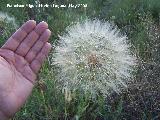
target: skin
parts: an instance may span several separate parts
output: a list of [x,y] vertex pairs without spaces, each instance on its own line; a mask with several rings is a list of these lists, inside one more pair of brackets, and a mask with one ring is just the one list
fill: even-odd
[[48,41],[49,38],[51,34],[51,32],[48,28],[48,24],[44,22],[40,22],[37,26],[35,21],[33,20],[29,20],[20,27],[6,42],[0,49],[0,120],[7,120],[10,118],[19,110],[31,93],[33,88],[36,81],[37,74],[40,69],[43,62],[51,49],[51,45]]

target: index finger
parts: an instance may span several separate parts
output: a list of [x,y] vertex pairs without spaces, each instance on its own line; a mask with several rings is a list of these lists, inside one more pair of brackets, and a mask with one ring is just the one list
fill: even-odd
[[16,50],[18,46],[21,42],[27,35],[28,34],[35,28],[36,24],[37,23],[33,20],[30,20],[28,21],[21,26],[7,41],[2,47],[2,48],[7,49],[14,51]]

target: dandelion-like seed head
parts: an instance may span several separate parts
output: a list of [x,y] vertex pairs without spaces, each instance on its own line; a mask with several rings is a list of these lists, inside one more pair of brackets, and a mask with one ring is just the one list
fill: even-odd
[[[0,11],[0,37],[1,35],[4,40],[5,41],[10,35],[10,34],[18,28],[18,26],[15,21],[15,18],[10,16],[6,13]],[[3,44],[2,40],[1,42],[0,40],[0,45]]]
[[132,77],[133,68],[136,64],[136,58],[132,55],[130,50],[130,46],[127,42],[126,36],[122,36],[117,28],[114,28],[114,26],[107,22],[103,22],[99,20],[90,20],[88,19],[86,20],[67,27],[65,34],[59,37],[60,38],[59,42],[61,43],[56,47],[53,59],[53,64],[59,67],[59,73],[57,76],[57,80],[60,84],[60,87],[66,88],[71,90],[75,90],[79,89],[85,92],[89,92],[93,96],[101,94],[105,96],[109,95],[113,92],[120,93],[122,89],[127,87],[128,84]]
[[15,18],[10,16],[6,13],[0,11],[0,23],[3,22],[7,23],[11,23],[13,26],[11,27],[14,27],[16,29],[18,27],[15,21]]

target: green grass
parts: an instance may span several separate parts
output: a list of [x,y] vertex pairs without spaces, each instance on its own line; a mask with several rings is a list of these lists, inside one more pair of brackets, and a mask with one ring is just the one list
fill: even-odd
[[[72,8],[65,9],[47,8],[42,9],[32,8],[7,8],[6,5],[7,3],[14,4],[25,4],[29,3],[31,4],[35,4],[35,2],[31,0],[0,0],[0,11],[7,12],[10,16],[14,16],[16,20],[17,25],[19,26],[26,21],[30,19],[34,19],[38,22],[42,21],[46,21],[49,25],[49,29],[53,32],[50,40],[52,44],[55,44],[59,34],[62,34],[67,26],[74,22],[78,20],[82,20],[86,18],[95,18],[103,19],[109,21],[113,21],[120,28],[122,33],[128,35],[128,41],[132,44],[133,50],[139,57],[139,59],[143,61],[140,65],[136,78],[137,83],[138,83],[145,79],[147,81],[151,80],[154,81],[158,80],[159,70],[158,66],[152,66],[157,78],[153,78],[153,75],[147,72],[151,70],[149,64],[155,62],[153,63],[159,64],[159,53],[155,51],[155,48],[159,50],[159,38],[153,38],[155,43],[154,45],[152,39],[150,38],[150,34],[147,28],[159,25],[160,7],[160,0],[98,0],[67,0],[64,2],[60,0],[39,0],[43,3],[51,4],[56,3],[62,4],[60,3],[87,3],[89,7],[85,8],[70,9]],[[95,101],[89,100],[89,95],[83,96],[79,90],[73,94],[73,99],[69,102],[65,101],[64,94],[60,90],[56,88],[56,82],[54,79],[54,77],[56,70],[50,63],[52,54],[51,54],[48,59],[43,66],[40,73],[38,78],[38,82],[33,91],[33,93],[24,106],[15,116],[12,120],[79,120],[118,120],[125,119],[130,120],[135,119],[135,115],[141,120],[157,120],[158,116],[159,108],[155,107],[155,109],[149,109],[151,108],[147,102],[149,100],[136,99],[136,97],[146,99],[147,95],[146,96],[142,95],[150,92],[150,90],[158,92],[159,85],[156,90],[155,84],[151,85],[145,85],[146,91],[133,87],[126,93],[119,95],[113,95],[109,98],[104,99],[100,97]],[[4,30],[2,35],[0,35],[0,45],[3,45],[7,38],[13,33],[14,29],[9,25],[4,23],[0,23],[0,28]],[[159,103],[155,96],[151,93],[151,104]],[[157,47],[154,46],[157,44]]]

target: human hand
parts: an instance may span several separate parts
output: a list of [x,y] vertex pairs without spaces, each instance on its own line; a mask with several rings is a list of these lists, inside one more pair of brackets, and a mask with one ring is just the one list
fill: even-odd
[[47,56],[51,48],[51,44],[47,42],[51,34],[50,29],[49,31],[47,23],[43,22],[42,22],[37,25],[35,21],[31,20],[29,20],[18,29],[7,41],[0,49],[0,120],[6,120],[13,116],[21,107],[25,102],[28,97],[31,93],[36,79],[37,74],[43,62]]

